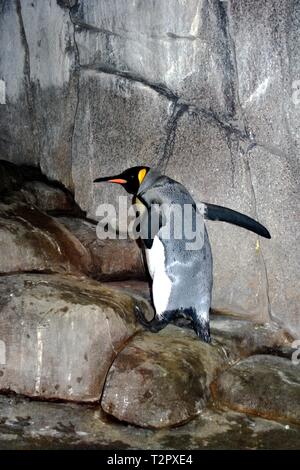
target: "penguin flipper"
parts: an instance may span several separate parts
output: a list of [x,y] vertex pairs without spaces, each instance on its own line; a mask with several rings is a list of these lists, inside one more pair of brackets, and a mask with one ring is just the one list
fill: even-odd
[[151,249],[153,244],[154,239],[160,229],[165,223],[163,216],[159,208],[159,203],[153,201],[152,205],[148,204],[140,195],[139,200],[144,206],[146,210],[145,217],[147,223],[141,224],[141,228],[140,233],[145,246],[147,249]]
[[259,235],[268,239],[271,239],[271,236],[269,232],[263,225],[251,218],[243,214],[228,208],[208,203],[203,203],[204,207],[204,218],[209,220],[216,221],[221,221],[225,222],[242,227]]

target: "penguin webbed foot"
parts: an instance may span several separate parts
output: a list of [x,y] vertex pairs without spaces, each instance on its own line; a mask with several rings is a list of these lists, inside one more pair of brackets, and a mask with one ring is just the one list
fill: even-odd
[[196,320],[193,323],[194,330],[195,332],[199,338],[201,340],[209,344],[211,343],[211,339],[209,323],[208,322],[204,325],[203,323]]
[[143,326],[148,330],[154,333],[155,333],[167,326],[168,322],[167,320],[163,318],[159,319],[155,316],[152,320],[148,321],[145,317],[142,311],[139,306],[135,305],[135,313],[138,320],[142,326]]

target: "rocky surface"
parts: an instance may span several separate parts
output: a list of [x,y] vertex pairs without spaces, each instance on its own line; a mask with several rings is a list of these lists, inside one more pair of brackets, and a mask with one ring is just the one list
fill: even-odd
[[109,371],[101,403],[103,410],[121,421],[125,421],[143,427],[162,428],[181,424],[196,416],[204,407],[210,396],[209,386],[219,370],[223,368],[226,363],[226,357],[221,347],[211,346],[199,341],[195,335],[174,326],[171,326],[157,334],[147,333],[137,335],[119,354]]
[[299,53],[299,2],[275,0],[251,2],[247,0],[226,2],[201,0],[182,2],[178,0],[130,1],[121,6],[115,1],[49,1],[45,7],[36,1],[4,1],[1,5],[1,43],[14,45],[14,62],[8,47],[1,49],[0,74],[6,85],[6,104],[1,105],[0,128],[0,151],[3,159],[39,166],[46,175],[61,182],[74,192],[78,203],[93,219],[99,202],[115,202],[123,190],[115,187],[97,187],[91,183],[96,176],[116,172],[128,166],[143,163],[157,166],[186,185],[198,199],[229,206],[255,217],[269,228],[273,240],[258,242],[254,235],[228,225],[210,224],[209,231],[214,253],[214,307],[231,311],[262,321],[275,320],[297,338],[300,331],[298,308],[300,295],[296,283],[299,260],[294,251],[294,240],[299,231],[296,220],[299,166],[298,159],[300,113],[298,82],[300,68]]
[[[300,332],[298,273],[299,258],[296,252],[299,166],[298,158],[300,113],[299,76],[300,71],[299,48],[300,7],[298,1],[234,1],[180,0],[129,1],[121,5],[114,0],[49,0],[45,5],[35,0],[2,1],[0,8],[0,41],[7,46],[0,51],[0,86],[5,82],[5,102],[0,104],[0,159],[0,184],[0,448],[155,448],[159,449],[238,448],[299,448],[300,433],[300,366],[290,361]],[[269,228],[273,239],[266,241],[237,227],[216,223],[208,223],[214,258],[213,308],[219,314],[211,314],[212,345],[201,344],[185,320],[178,320],[156,335],[145,332],[135,319],[135,305],[139,305],[149,321],[152,317],[151,298],[140,249],[129,240],[99,240],[96,235],[97,209],[100,203],[114,203],[118,212],[118,195],[126,196],[121,187],[92,184],[93,179],[138,164],[156,166],[188,187],[195,199],[225,205],[256,218]],[[26,395],[33,399],[75,401],[80,404],[29,401],[13,394]]]
[[213,385],[214,398],[219,404],[241,412],[257,415],[270,419],[285,420],[289,422],[300,424],[300,372],[299,367],[287,359],[268,355],[257,355],[248,358],[235,365],[219,376],[218,380]]
[[104,414],[98,406],[29,401],[19,397],[6,397],[0,395],[0,449],[115,449],[184,449],[188,450],[199,449],[299,449],[300,427],[296,425],[276,422],[231,411],[222,412],[218,410],[209,408],[205,410],[195,419],[186,425],[171,429],[153,430],[142,429],[108,420]]
[[70,194],[55,186],[50,186],[44,182],[40,181],[26,181],[22,188],[22,195],[28,204],[32,204],[36,206],[42,211],[49,213],[65,213],[73,213],[75,209],[73,199]]
[[53,218],[40,211],[37,207],[28,205],[18,201],[8,204],[4,203],[0,203],[0,240],[1,246],[0,269],[0,273],[14,273],[22,271],[59,272],[67,272],[88,273],[91,262],[90,254],[77,238],[62,225]]
[[140,328],[135,319],[134,308],[137,303],[147,312],[147,305],[141,298],[130,296],[85,278],[77,278],[55,275],[20,274],[0,277],[0,328],[1,340],[6,349],[5,360],[0,372],[0,390],[7,390],[38,398],[51,398],[80,401],[96,401],[100,398],[104,381],[112,361],[120,349]]
[[292,339],[285,331],[271,324],[262,324],[256,323],[232,316],[217,314],[211,314],[211,333],[215,343],[219,344],[225,349],[227,356],[234,363],[237,359],[257,354],[273,354],[291,359],[293,351],[291,347]]
[[112,280],[141,279],[145,278],[145,270],[142,253],[140,248],[134,240],[120,240],[118,239],[114,240],[108,239],[102,240],[98,238],[96,230],[96,225],[84,219],[68,217],[60,217],[56,219],[68,228],[72,234],[74,234],[82,244],[89,252],[91,257],[91,263],[89,272],[92,277],[99,280]]

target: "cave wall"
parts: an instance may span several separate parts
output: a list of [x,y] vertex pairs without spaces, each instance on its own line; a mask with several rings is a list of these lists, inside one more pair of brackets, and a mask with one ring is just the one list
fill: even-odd
[[299,231],[299,192],[300,82],[300,2],[296,0],[233,0],[229,1],[209,0],[45,0],[0,0],[0,78],[6,84],[6,104],[0,104],[0,157],[13,162],[39,166],[48,177],[59,181],[74,192],[77,203],[94,219],[98,203],[115,201],[122,188],[96,188],[91,181],[97,176],[113,173],[135,164],[157,165],[170,176],[184,183],[197,199],[231,207],[252,216],[268,227],[273,240],[260,240],[252,233],[221,223],[208,223],[214,258],[214,308],[241,313],[246,317],[266,321],[275,320],[298,338],[300,334],[297,235]]

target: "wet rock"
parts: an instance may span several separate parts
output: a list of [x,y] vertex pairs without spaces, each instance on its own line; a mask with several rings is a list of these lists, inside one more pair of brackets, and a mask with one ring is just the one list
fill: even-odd
[[14,61],[9,46],[1,49],[0,74],[6,85],[6,103],[1,105],[0,126],[0,157],[19,163],[40,166],[47,176],[58,180],[74,191],[77,203],[94,218],[99,202],[117,203],[119,196],[125,194],[121,188],[91,185],[96,175],[114,173],[134,164],[157,165],[188,187],[196,198],[232,207],[256,218],[270,229],[272,241],[261,240],[241,229],[217,223],[208,225],[214,256],[214,308],[242,313],[259,321],[275,321],[297,338],[300,330],[298,309],[300,292],[296,284],[299,262],[295,254],[294,241],[299,231],[296,220],[299,173],[298,157],[300,116],[299,95],[299,29],[300,7],[298,1],[284,2],[280,0],[227,2],[206,0],[135,2],[98,1],[49,0],[46,7],[41,2],[5,0],[1,5],[0,43],[7,45],[14,44]]
[[231,411],[222,412],[215,409],[206,409],[193,420],[183,426],[170,429],[154,430],[143,429],[133,426],[127,426],[107,418],[101,410],[99,405],[94,405],[67,403],[39,402],[18,397],[0,396],[0,449],[113,449],[163,449],[185,449],[189,450],[196,449],[299,449],[300,426],[291,424],[287,426],[276,422]]
[[74,203],[73,199],[70,194],[57,187],[49,185],[41,181],[27,181],[22,187],[22,194],[24,198],[28,204],[32,204],[36,206],[42,211],[52,213],[66,213],[74,211]]
[[91,257],[90,275],[94,278],[100,280],[108,280],[141,279],[145,278],[145,271],[142,252],[136,241],[127,239],[126,240],[110,239],[102,240],[97,237],[96,229],[96,225],[86,220],[82,219],[67,217],[59,217],[57,220],[68,228],[78,239],[89,252]]
[[4,160],[0,160],[0,195],[3,196],[3,194],[15,189],[20,188],[23,182],[23,177],[21,172],[18,166],[14,165],[14,164]]
[[242,361],[227,370],[217,379],[212,388],[214,397],[218,404],[245,413],[252,414],[275,420],[286,420],[293,423],[300,423],[300,372],[299,365],[294,365],[291,360],[274,356],[266,355],[256,355]]
[[[149,282],[143,281],[131,280],[125,281],[112,281],[107,283],[108,286],[114,288],[120,289],[126,291],[126,292],[136,294],[144,298],[149,301],[151,301],[151,286]],[[151,319],[150,317],[149,320]]]
[[170,326],[158,334],[146,333],[137,335],[118,355],[109,371],[106,382],[101,402],[104,411],[120,420],[143,427],[162,428],[181,424],[196,416],[204,407],[210,395],[209,386],[218,371],[224,367],[225,355],[221,348],[203,343],[192,333],[187,332],[174,326]]
[[88,273],[90,264],[90,254],[75,236],[70,233],[66,228],[54,219],[34,207],[19,202],[15,202],[10,204],[0,203],[0,250],[1,254],[0,261],[0,273],[7,273],[25,271],[64,272],[79,272]]
[[147,311],[147,303],[138,297],[130,296],[85,278],[79,278],[56,275],[23,274],[0,277],[0,324],[1,340],[5,346],[5,358],[1,362],[0,389],[39,398],[53,398],[80,401],[94,401],[99,400],[105,378],[112,361],[129,338],[139,329],[133,310],[136,303]]
[[283,329],[279,328],[272,324],[260,324],[227,315],[213,314],[210,321],[211,330],[211,334],[214,341],[222,346],[226,350],[228,357],[231,361],[235,361],[240,358],[244,358],[256,354],[273,354],[291,358],[292,352],[291,345],[292,339]]
[[[73,186],[71,170],[72,156],[72,138],[77,100],[77,93],[76,46],[74,42],[74,28],[68,10],[59,6],[56,0],[50,0],[47,5],[33,1],[19,1],[15,2],[5,1],[1,3],[0,34],[0,41],[7,46],[1,50],[0,74],[6,85],[6,104],[1,106],[0,125],[1,138],[0,149],[2,157],[15,163],[39,166],[48,177],[59,181],[69,188]],[[11,44],[13,45],[14,60],[11,60]]]

